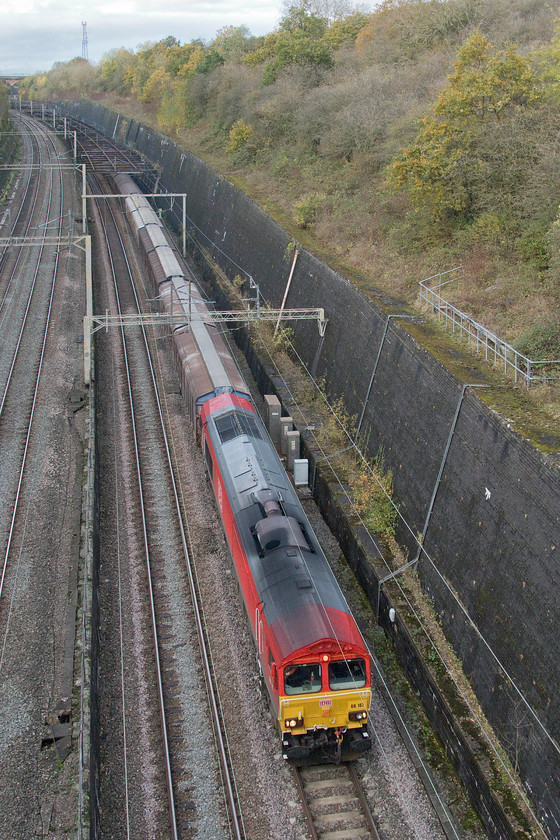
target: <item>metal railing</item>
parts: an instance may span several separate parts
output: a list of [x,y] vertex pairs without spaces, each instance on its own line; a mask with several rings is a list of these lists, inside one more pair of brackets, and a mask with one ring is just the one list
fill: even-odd
[[523,380],[526,387],[530,387],[531,382],[546,382],[560,379],[560,360],[549,360],[541,361],[531,360],[479,323],[443,298],[442,291],[445,286],[464,278],[463,265],[450,270],[434,275],[419,283],[421,300],[432,314],[437,314],[438,320],[445,323],[445,327],[464,340],[478,353],[484,355],[486,361],[496,367],[503,365],[504,374],[513,373],[515,381]]

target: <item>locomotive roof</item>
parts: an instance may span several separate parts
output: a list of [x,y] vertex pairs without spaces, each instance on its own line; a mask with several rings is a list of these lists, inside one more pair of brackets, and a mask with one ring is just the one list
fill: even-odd
[[[363,650],[363,642],[343,595],[264,427],[257,415],[247,410],[229,408],[209,417],[207,427],[212,439],[222,477],[267,623],[272,627],[281,659],[325,639],[334,639],[333,652]],[[276,505],[280,509],[267,516],[264,507]],[[237,429],[228,430],[228,422],[237,424]]]

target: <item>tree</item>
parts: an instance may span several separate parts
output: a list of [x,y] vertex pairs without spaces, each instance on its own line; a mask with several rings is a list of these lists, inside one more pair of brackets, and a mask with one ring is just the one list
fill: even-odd
[[226,61],[230,61],[237,62],[241,61],[246,54],[255,48],[256,43],[261,40],[254,37],[246,26],[235,27],[230,25],[222,28],[218,31],[214,40],[211,45]]
[[300,0],[296,3],[291,0],[284,0],[282,5],[285,16],[289,16],[294,8],[300,9],[308,13],[324,19],[331,23],[351,15],[362,12],[362,7],[358,8],[349,0]]
[[355,12],[351,14],[336,20],[329,26],[323,37],[324,42],[334,49],[339,48],[344,42],[355,41],[361,30],[368,26],[371,16],[360,12]]
[[205,60],[205,49],[202,42],[194,42],[190,46],[192,47],[187,61],[181,65],[177,73],[177,78],[187,79],[196,73],[199,67]]
[[186,83],[179,79],[175,79],[167,88],[164,93],[157,114],[158,125],[161,130],[177,134],[180,131],[185,128],[188,122],[190,106],[188,92]]
[[169,35],[162,39],[160,43],[168,49],[176,46],[179,47],[181,42],[173,36]]
[[280,28],[281,32],[290,33],[297,35],[304,35],[315,40],[319,40],[324,35],[328,25],[328,19],[309,11],[303,6],[299,6],[291,5],[287,14],[280,20]]
[[104,88],[110,90],[125,94],[130,92],[130,71],[135,61],[134,54],[123,48],[113,50],[103,56],[100,65],[100,73]]
[[531,144],[525,143],[525,133],[521,130],[539,99],[538,84],[527,60],[519,56],[512,46],[497,52],[483,35],[476,31],[459,50],[455,70],[430,113],[420,123],[420,129],[414,144],[400,153],[392,165],[392,181],[396,186],[407,188],[414,203],[429,208],[433,219],[441,221],[455,218],[470,221],[479,210],[486,209],[489,194],[499,203],[509,199],[505,192],[517,192],[526,167],[535,155]]
[[205,46],[201,41],[197,40],[182,46],[178,44],[172,46],[166,50],[163,57],[165,69],[170,75],[174,77],[180,74],[183,67],[189,64],[192,57],[193,53],[197,52]]
[[280,70],[284,67],[294,64],[306,67],[317,67],[330,68],[335,64],[331,53],[328,47],[324,44],[305,37],[301,37],[296,39],[280,38],[275,48],[275,57],[267,66],[263,74],[263,84],[270,84],[275,81]]
[[196,72],[199,73],[209,73],[218,67],[224,64],[225,60],[221,54],[215,49],[212,48],[205,51],[203,60],[197,65]]
[[334,64],[331,48],[322,40],[328,25],[327,20],[307,11],[303,6],[291,6],[288,15],[283,18],[277,31],[266,36],[264,44],[261,48],[247,55],[243,62],[252,66],[268,60],[262,79],[264,86],[273,83],[281,69],[292,64],[308,67],[316,67],[331,68]]
[[535,74],[531,71],[528,61],[518,55],[511,46],[494,54],[491,43],[480,33],[474,33],[465,43],[459,51],[454,73],[449,77],[448,84],[441,94],[434,112],[443,117],[486,119],[493,116],[499,118],[502,113],[515,106],[521,107],[535,101],[538,97]]
[[172,83],[172,79],[169,73],[168,74],[162,66],[153,71],[145,83],[139,96],[139,101],[147,103],[159,103],[162,99],[164,95],[170,88]]

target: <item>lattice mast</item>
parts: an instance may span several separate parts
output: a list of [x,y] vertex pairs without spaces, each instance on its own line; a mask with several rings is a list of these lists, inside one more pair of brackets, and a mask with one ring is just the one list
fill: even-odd
[[82,58],[89,61],[88,54],[88,46],[87,25],[87,21],[82,21],[83,36],[82,39]]

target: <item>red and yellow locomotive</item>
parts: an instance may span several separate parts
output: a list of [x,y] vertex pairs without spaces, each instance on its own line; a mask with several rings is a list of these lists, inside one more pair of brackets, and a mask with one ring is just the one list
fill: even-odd
[[370,659],[362,637],[285,471],[263,425],[249,399],[227,393],[211,399],[203,405],[201,413],[203,446],[219,509],[257,647],[262,672],[282,737],[284,758],[299,762],[354,759],[370,747],[366,723],[370,700]]

